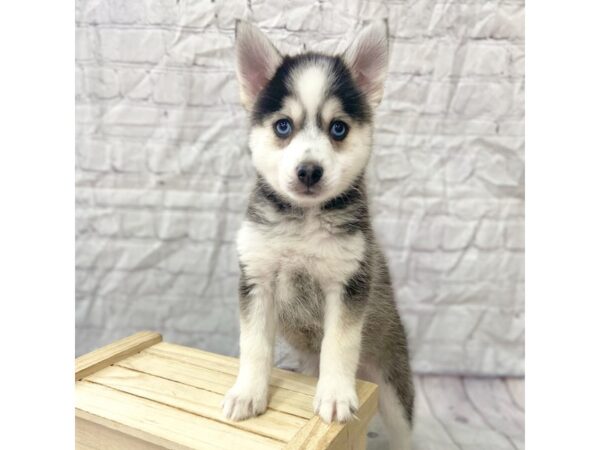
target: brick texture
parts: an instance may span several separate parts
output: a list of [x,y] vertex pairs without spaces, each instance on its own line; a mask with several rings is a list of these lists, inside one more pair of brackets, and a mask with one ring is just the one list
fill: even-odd
[[77,207],[76,316],[78,355],[140,329],[155,329],[169,340],[227,354],[237,354],[237,263],[234,242],[254,174],[246,146],[247,121],[239,101],[233,61],[234,19],[247,18],[262,27],[284,52],[304,49],[342,51],[364,19],[388,17],[391,37],[391,62],[385,97],[378,112],[374,152],[369,170],[372,208],[376,231],[391,265],[398,307],[407,325],[415,371],[422,372],[523,375],[524,369],[524,2],[520,0],[388,0],[293,0],[283,8],[278,0],[193,1],[189,0],[80,0],[76,2],[76,203]]

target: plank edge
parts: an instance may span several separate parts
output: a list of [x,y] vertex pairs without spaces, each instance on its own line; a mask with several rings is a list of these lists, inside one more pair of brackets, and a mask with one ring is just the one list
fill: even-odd
[[83,355],[75,359],[75,381],[81,380],[87,376],[143,350],[156,344],[162,341],[162,337],[159,333],[148,331],[141,331]]

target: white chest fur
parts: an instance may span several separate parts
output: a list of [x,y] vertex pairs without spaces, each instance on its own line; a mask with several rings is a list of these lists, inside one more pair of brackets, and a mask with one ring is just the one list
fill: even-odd
[[265,227],[248,221],[244,222],[238,234],[237,245],[241,263],[245,266],[246,274],[255,283],[272,285],[275,278],[291,274],[301,269],[319,281],[323,289],[344,284],[357,270],[365,252],[365,239],[361,233],[341,235],[332,233],[327,225],[314,216],[309,215],[303,220],[285,221],[273,226]]

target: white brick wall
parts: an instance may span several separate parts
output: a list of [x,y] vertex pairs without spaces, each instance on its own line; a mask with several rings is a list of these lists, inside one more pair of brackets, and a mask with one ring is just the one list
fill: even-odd
[[81,353],[139,329],[156,329],[170,340],[229,354],[237,353],[237,264],[233,240],[241,219],[253,173],[246,147],[246,119],[239,102],[233,67],[233,27],[237,16],[257,22],[286,52],[306,48],[340,52],[355,33],[360,19],[389,17],[392,40],[391,67],[383,103],[378,113],[375,150],[370,169],[374,221],[392,269],[398,304],[409,330],[415,369],[422,372],[457,372],[487,374],[523,374],[524,192],[524,5],[522,0],[392,0],[293,0],[283,8],[278,0],[195,1],[191,0],[79,0],[76,4],[77,218],[77,354]]

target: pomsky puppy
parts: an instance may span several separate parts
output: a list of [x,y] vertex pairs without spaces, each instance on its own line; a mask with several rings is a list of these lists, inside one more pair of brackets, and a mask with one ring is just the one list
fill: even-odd
[[241,326],[239,375],[223,401],[224,416],[233,420],[241,420],[264,412],[267,407],[269,378],[273,360],[275,336],[277,332],[297,351],[305,372],[319,377],[314,403],[315,410],[326,423],[351,420],[358,406],[355,384],[357,375],[380,386],[380,409],[394,449],[409,449],[414,395],[405,332],[395,305],[388,266],[374,236],[368,209],[365,172],[372,148],[374,108],[381,102],[388,62],[387,22],[382,20],[365,26],[342,55],[332,56],[317,53],[283,56],[260,30],[247,22],[239,21],[236,27],[236,63],[242,103],[249,113],[251,124],[249,145],[257,179],[237,241],[241,273],[239,286]]

